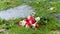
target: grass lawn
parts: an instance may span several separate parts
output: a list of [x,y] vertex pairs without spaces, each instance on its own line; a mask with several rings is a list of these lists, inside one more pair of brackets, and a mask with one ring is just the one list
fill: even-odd
[[[47,17],[49,20],[47,24],[42,26],[42,24],[39,29],[35,29],[22,27],[19,27],[15,24],[18,22],[21,20],[23,19],[21,18],[20,18],[13,20],[8,20],[8,21],[0,19],[0,29],[5,28],[9,28],[8,34],[52,34],[52,32],[50,31],[54,30],[58,30],[56,29],[60,28],[60,22],[54,17],[51,15],[54,13],[60,12],[60,0],[36,0],[32,2],[28,2],[24,0],[8,0],[10,1],[6,0],[8,1],[0,1],[0,10],[4,10],[15,7],[19,5],[26,4],[30,6],[34,9],[36,10],[35,18],[36,17],[40,16]],[[0,34],[4,34],[5,33],[0,33]],[[51,9],[52,7],[53,9],[54,10]],[[5,24],[7,25],[2,25]],[[56,33],[55,32],[55,34],[56,34]]]

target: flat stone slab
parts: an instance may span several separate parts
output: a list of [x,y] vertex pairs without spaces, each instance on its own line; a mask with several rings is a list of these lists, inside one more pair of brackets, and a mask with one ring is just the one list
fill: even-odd
[[60,13],[51,14],[54,16],[52,17],[56,17],[59,21],[60,19]]
[[14,17],[14,19],[17,18],[24,18],[30,15],[32,15],[33,12],[34,14],[34,10],[32,9],[33,8],[27,5],[21,5],[13,8],[11,8],[0,12],[0,18],[7,20],[13,19]]

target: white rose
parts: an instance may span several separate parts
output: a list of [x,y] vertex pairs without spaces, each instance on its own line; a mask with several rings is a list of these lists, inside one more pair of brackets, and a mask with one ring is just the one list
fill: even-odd
[[40,17],[35,18],[36,21],[38,22],[40,19]]

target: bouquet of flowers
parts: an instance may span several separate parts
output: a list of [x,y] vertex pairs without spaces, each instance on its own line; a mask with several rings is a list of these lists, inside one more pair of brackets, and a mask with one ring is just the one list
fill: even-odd
[[42,25],[47,23],[47,19],[46,18],[42,18],[38,17],[34,18],[34,16],[28,16],[28,17],[18,23],[18,26],[22,26],[35,28],[39,28],[38,20],[39,22],[40,20],[40,24],[42,24]]

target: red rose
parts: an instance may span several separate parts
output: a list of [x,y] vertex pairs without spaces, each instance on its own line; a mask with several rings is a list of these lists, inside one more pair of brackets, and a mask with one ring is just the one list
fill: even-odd
[[29,23],[29,21],[26,17],[24,20],[25,23]]
[[26,26],[31,27],[33,25],[30,23],[26,23]]
[[32,26],[29,20],[27,18],[23,20],[25,21],[25,22],[28,27]]
[[31,23],[34,24],[36,21],[34,17],[33,16],[29,16],[28,18]]

